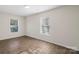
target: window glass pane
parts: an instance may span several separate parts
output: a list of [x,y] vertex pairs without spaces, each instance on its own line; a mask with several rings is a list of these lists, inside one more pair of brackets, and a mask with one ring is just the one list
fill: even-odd
[[49,29],[48,18],[43,18],[45,19],[40,19],[40,33],[44,34],[48,34],[49,33]]
[[10,28],[11,32],[18,32],[18,20],[11,19],[10,22]]

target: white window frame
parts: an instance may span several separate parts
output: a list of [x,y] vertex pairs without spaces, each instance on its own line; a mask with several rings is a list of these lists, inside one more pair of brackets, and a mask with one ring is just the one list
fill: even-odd
[[49,19],[48,17],[43,17],[41,18],[40,19],[40,33],[45,35],[49,35],[49,21],[48,23]]

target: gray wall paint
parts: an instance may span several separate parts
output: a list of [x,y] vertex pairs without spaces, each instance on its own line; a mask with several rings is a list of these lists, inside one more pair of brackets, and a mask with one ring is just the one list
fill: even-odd
[[[79,6],[64,6],[53,10],[41,13],[40,13],[26,17],[26,35],[37,38],[43,40],[57,44],[70,48],[77,50],[79,50]],[[42,17],[46,17],[46,16],[50,18],[49,20],[50,24],[49,22],[50,28],[49,36],[44,35],[40,34],[40,18]]]

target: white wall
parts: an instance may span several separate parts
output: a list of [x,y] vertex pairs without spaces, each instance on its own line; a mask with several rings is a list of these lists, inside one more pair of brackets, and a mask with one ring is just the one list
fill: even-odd
[[[40,13],[26,17],[26,35],[29,36],[43,40],[57,44],[70,48],[77,50],[79,50],[79,6],[64,6],[59,8],[46,12]],[[48,36],[40,34],[40,17],[46,17],[46,16],[50,18],[49,20],[50,24],[49,22],[50,27],[50,31],[49,34],[51,35]]]
[[[24,34],[24,18],[20,16],[15,16],[10,14],[0,13],[0,40],[5,39],[16,37],[23,36]],[[14,18],[12,19],[18,19],[19,23],[19,31],[14,33],[13,34],[10,30],[10,19]]]

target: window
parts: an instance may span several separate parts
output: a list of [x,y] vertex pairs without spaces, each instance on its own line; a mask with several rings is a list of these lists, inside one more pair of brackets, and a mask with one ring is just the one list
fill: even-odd
[[11,19],[10,22],[10,28],[11,32],[18,32],[18,20]]
[[48,35],[49,33],[49,22],[48,24],[49,18],[47,17],[45,18],[40,19],[40,33],[43,34]]

